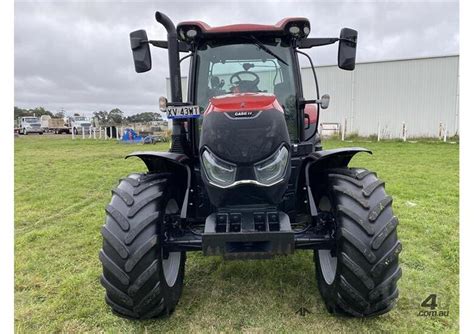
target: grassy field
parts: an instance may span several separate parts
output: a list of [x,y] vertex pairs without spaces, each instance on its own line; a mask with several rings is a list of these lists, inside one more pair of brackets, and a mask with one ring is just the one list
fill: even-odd
[[[224,261],[220,258],[203,256],[197,253],[188,255],[183,296],[172,318],[141,322],[124,320],[111,314],[104,301],[104,291],[99,282],[101,270],[98,254],[102,243],[100,229],[104,221],[104,209],[119,178],[133,171],[144,171],[146,167],[137,159],[123,160],[124,155],[135,150],[147,150],[151,148],[138,145],[123,145],[110,141],[75,140],[42,136],[28,136],[15,139],[15,324],[17,333],[84,332],[232,332],[381,332],[458,332],[458,305],[459,169],[458,144],[422,142],[416,143],[386,142],[325,142],[325,148],[348,146],[363,146],[373,150],[374,155],[359,154],[352,162],[351,166],[363,166],[376,171],[387,184],[386,189],[393,196],[395,212],[399,218],[399,236],[404,246],[400,257],[403,275],[399,283],[400,299],[397,307],[390,313],[374,319],[356,319],[335,317],[327,314],[317,289],[311,253],[301,251],[290,257],[281,257],[271,261]],[[448,316],[419,317],[419,311],[430,310],[419,305],[430,294],[437,294],[439,309],[450,311]],[[304,317],[294,313],[302,306],[312,312]],[[167,145],[152,147],[165,150]]]

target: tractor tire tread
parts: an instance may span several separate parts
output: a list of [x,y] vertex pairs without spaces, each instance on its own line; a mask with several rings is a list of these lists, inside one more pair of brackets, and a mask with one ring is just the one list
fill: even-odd
[[[132,174],[120,180],[117,188],[112,191],[112,198],[110,203],[106,208],[106,222],[101,231],[103,238],[103,248],[98,255],[103,266],[103,274],[100,281],[106,292],[106,301],[114,313],[125,318],[136,319],[148,319],[168,314],[176,305],[177,300],[174,294],[182,288],[182,276],[178,280],[174,286],[177,290],[173,290],[163,282],[164,276],[161,261],[159,230],[157,222],[161,218],[164,203],[169,197],[166,186],[169,178],[166,174]],[[183,275],[184,271],[184,257],[180,263],[179,275]]]
[[337,266],[334,280],[328,284],[324,278],[320,267],[317,267],[318,283],[322,295],[327,307],[331,312],[348,314],[357,317],[370,317],[386,313],[395,306],[398,295],[397,282],[402,274],[398,259],[403,247],[397,237],[396,229],[399,223],[397,218],[392,211],[393,198],[385,193],[385,183],[377,178],[376,174],[367,170],[359,168],[335,168],[325,171],[329,195],[332,199],[337,228],[336,238]]

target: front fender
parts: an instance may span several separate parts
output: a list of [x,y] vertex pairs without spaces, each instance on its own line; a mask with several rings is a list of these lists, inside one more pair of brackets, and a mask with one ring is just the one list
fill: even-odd
[[310,154],[305,158],[303,164],[304,176],[304,180],[310,212],[313,217],[317,216],[318,212],[316,206],[311,189],[311,176],[320,171],[331,168],[336,168],[347,167],[354,155],[361,152],[372,154],[371,150],[359,147],[354,147],[350,148],[342,148],[317,151]]
[[362,152],[372,154],[372,152],[366,148],[356,147],[352,147],[350,148],[342,148],[326,150],[317,151],[310,154],[305,158],[305,163],[313,167],[317,167],[317,169],[324,169],[331,168],[346,167],[355,154]]
[[[191,175],[190,160],[188,155],[169,152],[145,151],[140,152],[134,152],[126,156],[125,159],[132,157],[138,157],[144,162],[150,172],[155,173],[171,173],[178,180],[186,180],[186,189],[182,189],[184,192],[183,204],[181,210],[181,218],[184,219],[187,217],[187,210],[191,185]],[[184,182],[180,184],[184,184]]]
[[130,157],[137,157],[141,159],[145,164],[150,172],[172,172],[176,170],[176,168],[185,168],[189,162],[189,158],[188,155],[169,152],[145,151],[140,151],[138,152],[134,152],[126,156],[125,159],[127,159]]

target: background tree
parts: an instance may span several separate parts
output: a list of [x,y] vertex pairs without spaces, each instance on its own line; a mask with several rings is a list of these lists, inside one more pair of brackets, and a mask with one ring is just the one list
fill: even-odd
[[98,119],[99,125],[104,126],[102,125],[107,125],[108,121],[108,112],[106,111],[98,111],[93,113],[94,117]]
[[14,106],[14,119],[16,119],[19,117],[31,116],[36,115],[34,116],[39,117],[43,115],[48,115],[52,117],[54,115],[49,111],[47,110],[43,107],[37,107],[33,109],[25,109]]
[[54,115],[55,118],[64,118],[65,116],[65,115],[64,111],[58,111],[60,112],[56,112]]
[[129,122],[134,123],[138,123],[156,121],[161,121],[162,119],[161,114],[152,112],[142,112],[144,113],[140,113],[133,115],[129,116],[125,119]]
[[123,113],[120,109],[116,108],[113,109],[108,112],[108,120],[110,123],[117,124],[121,124],[123,120]]

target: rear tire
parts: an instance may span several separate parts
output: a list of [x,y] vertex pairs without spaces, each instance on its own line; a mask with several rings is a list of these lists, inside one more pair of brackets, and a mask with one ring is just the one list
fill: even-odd
[[146,319],[170,314],[175,308],[179,300],[183,287],[185,252],[170,253],[164,256],[161,245],[162,241],[161,229],[165,215],[179,212],[178,198],[170,185],[169,178],[158,174],[132,174],[121,180],[117,188],[112,191],[113,195],[110,203],[106,209],[106,224],[102,227],[103,248],[100,252],[99,256],[103,266],[103,274],[101,278],[101,283],[106,291],[106,302],[118,316],[135,319]]
[[321,211],[332,211],[336,221],[336,249],[315,251],[316,272],[319,290],[329,312],[346,314],[356,317],[368,317],[383,314],[391,310],[394,306],[398,297],[397,281],[401,276],[401,269],[398,263],[398,256],[402,248],[397,236],[398,218],[392,213],[392,198],[385,193],[384,184],[381,180],[377,179],[376,174],[363,169],[340,168],[328,170],[323,177],[328,181],[324,189],[319,189],[317,203]]

